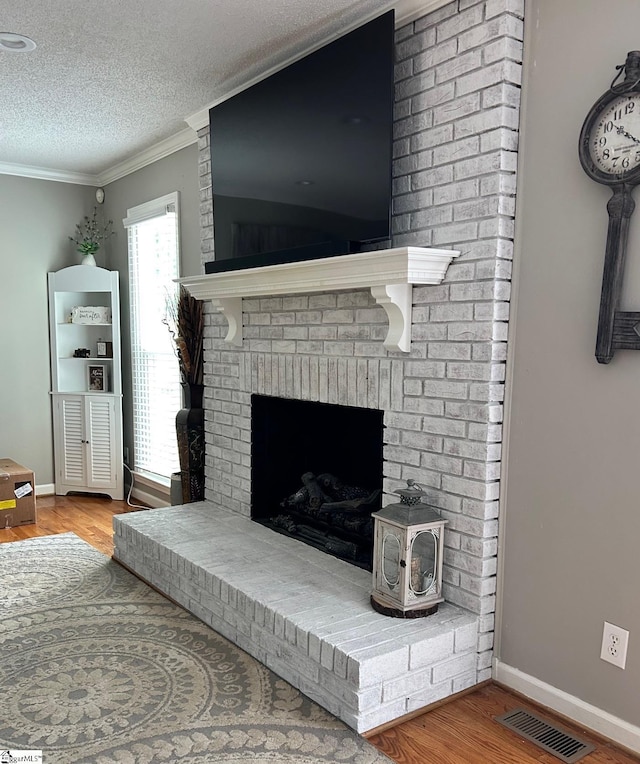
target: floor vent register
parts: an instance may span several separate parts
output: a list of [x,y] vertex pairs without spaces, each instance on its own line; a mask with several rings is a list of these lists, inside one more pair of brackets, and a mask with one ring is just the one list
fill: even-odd
[[559,759],[567,764],[573,764],[594,750],[595,746],[580,739],[534,714],[523,709],[514,709],[500,716],[494,717],[496,721]]

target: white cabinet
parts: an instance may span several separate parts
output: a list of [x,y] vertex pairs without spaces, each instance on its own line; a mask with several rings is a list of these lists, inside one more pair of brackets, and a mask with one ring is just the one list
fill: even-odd
[[63,494],[73,491],[103,493],[119,499],[123,498],[121,450],[118,446],[122,441],[121,424],[116,395],[86,395],[54,394],[54,429],[56,461],[56,493]]
[[49,307],[56,494],[65,494],[71,491],[108,494],[115,499],[123,499],[122,428],[122,397],[118,273],[91,266],[77,265],[49,274]]

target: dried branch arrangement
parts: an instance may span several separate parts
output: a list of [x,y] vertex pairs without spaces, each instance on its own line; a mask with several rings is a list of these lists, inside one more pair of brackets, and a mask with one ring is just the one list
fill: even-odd
[[203,343],[204,325],[203,302],[194,298],[182,284],[176,297],[168,297],[166,304],[166,316],[164,320],[173,339],[179,363],[181,378],[184,383],[197,384],[203,384]]

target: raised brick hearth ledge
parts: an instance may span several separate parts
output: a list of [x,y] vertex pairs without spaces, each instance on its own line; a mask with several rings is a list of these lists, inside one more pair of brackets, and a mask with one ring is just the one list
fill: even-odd
[[404,621],[380,615],[370,607],[371,574],[299,542],[276,533],[234,512],[224,511],[207,501],[193,504],[114,516],[115,546],[114,558],[216,630],[359,732],[370,730],[476,683],[478,617],[446,602],[440,605],[438,613],[423,619]]

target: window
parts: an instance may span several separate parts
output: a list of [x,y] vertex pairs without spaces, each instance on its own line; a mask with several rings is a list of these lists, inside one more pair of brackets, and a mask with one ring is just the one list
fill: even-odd
[[134,471],[150,473],[168,478],[179,469],[175,421],[176,413],[182,407],[179,368],[170,333],[163,322],[166,312],[166,300],[177,293],[177,285],[172,281],[179,276],[178,196],[176,192],[127,210],[127,217],[123,222],[128,231],[129,282],[131,331]]

